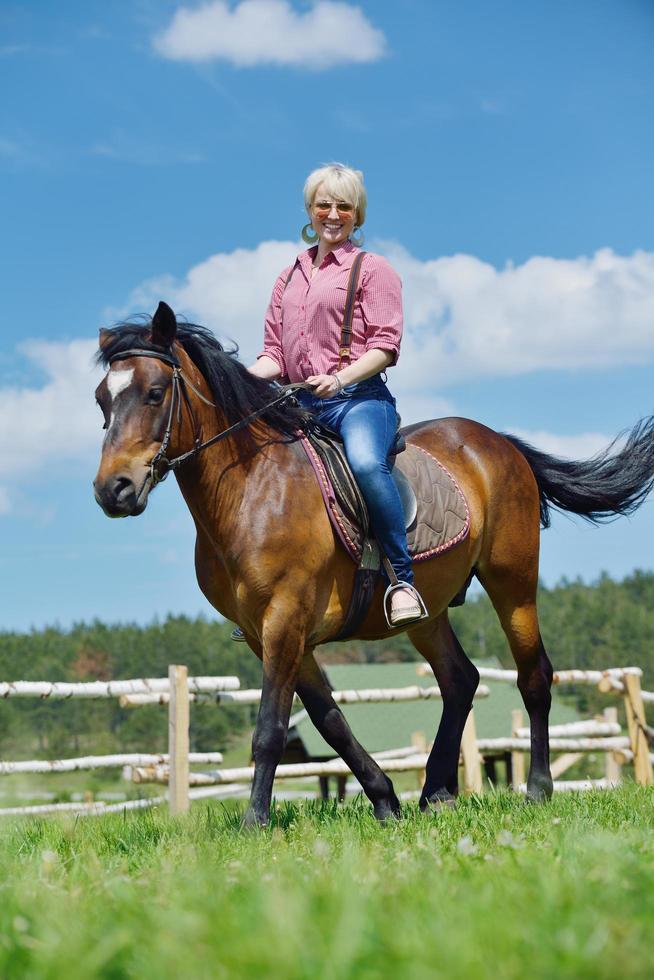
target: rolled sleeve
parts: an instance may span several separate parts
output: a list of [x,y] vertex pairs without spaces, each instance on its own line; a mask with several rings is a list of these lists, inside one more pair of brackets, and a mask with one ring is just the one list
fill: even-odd
[[380,256],[371,255],[372,261],[366,264],[362,278],[362,290],[360,304],[365,325],[366,351],[373,349],[382,349],[392,354],[392,364],[396,363],[399,355],[403,326],[402,295],[402,284],[399,276],[388,262]]
[[283,377],[287,375],[287,369],[283,352],[282,335],[282,316],[281,303],[291,266],[282,272],[275,283],[265,318],[264,331],[264,348],[256,357],[267,356],[277,364]]

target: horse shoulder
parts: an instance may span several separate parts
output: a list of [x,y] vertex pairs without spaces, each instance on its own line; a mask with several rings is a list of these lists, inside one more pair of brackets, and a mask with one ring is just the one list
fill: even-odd
[[323,573],[334,556],[335,542],[316,477],[301,447],[294,444],[275,444],[262,451],[242,483],[228,534],[224,537],[221,562],[227,570],[231,590],[236,595],[238,603],[267,601],[281,589],[292,591],[316,576]]

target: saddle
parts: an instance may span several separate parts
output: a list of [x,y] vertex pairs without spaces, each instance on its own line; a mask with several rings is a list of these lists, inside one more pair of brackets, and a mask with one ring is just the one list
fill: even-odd
[[[332,640],[344,639],[354,633],[368,611],[380,574],[383,557],[372,533],[367,507],[349,466],[341,439],[334,431],[316,421],[299,440],[315,472],[329,517],[337,536],[348,554],[357,565],[352,596],[344,624]],[[390,454],[394,461],[392,471],[403,505],[408,546],[413,562],[425,561],[452,548],[467,536],[471,524],[467,502],[455,479],[443,465],[427,451],[414,445],[407,445],[400,429]]]

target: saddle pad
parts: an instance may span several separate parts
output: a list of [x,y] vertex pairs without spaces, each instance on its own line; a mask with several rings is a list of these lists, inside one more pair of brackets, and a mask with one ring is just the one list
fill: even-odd
[[407,530],[407,542],[413,561],[423,561],[452,548],[468,535],[470,524],[470,515],[466,499],[454,478],[444,466],[426,450],[413,445],[407,445],[407,449],[396,458],[396,466],[408,480],[416,496],[417,512],[415,520]]
[[[469,532],[470,518],[467,502],[460,488],[449,471],[424,449],[408,444],[406,450],[396,457],[396,464],[411,484],[417,500],[417,516],[407,531],[407,541],[413,562],[423,561],[449,550],[465,538]],[[361,532],[339,503],[322,461],[306,437],[302,436],[300,441],[314,469],[332,525],[350,557],[358,563],[361,557],[363,541]]]

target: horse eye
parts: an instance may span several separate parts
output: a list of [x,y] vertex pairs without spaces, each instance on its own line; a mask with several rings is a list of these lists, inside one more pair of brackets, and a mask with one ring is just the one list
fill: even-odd
[[153,388],[148,392],[148,402],[155,405],[159,404],[163,401],[164,393],[164,389],[159,387]]

